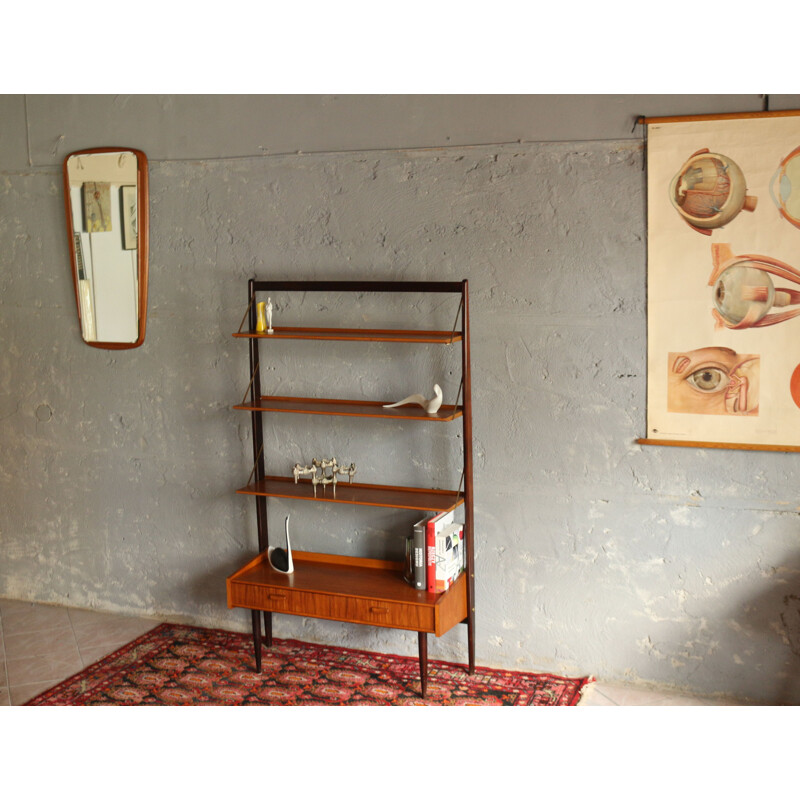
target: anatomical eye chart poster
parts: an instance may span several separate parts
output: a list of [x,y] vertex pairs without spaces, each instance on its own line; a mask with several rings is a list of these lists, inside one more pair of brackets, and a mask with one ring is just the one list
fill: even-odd
[[800,111],[733,116],[647,119],[648,311],[648,388],[647,437],[642,442],[786,450],[800,449]]

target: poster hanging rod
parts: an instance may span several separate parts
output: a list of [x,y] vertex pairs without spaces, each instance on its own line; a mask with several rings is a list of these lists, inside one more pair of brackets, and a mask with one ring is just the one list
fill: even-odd
[[788,452],[800,452],[800,446],[759,444],[715,442],[677,440],[669,440],[646,438],[638,438],[635,442],[640,445],[650,445],[695,448],[729,449],[753,451]]
[[651,117],[640,116],[636,119],[637,124],[649,125],[682,122],[692,122],[726,120],[800,116],[800,109],[789,109],[785,110],[750,112],[735,112],[711,114]]

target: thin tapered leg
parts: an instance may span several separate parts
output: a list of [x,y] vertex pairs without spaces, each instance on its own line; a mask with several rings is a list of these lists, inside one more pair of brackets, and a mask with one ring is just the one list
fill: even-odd
[[421,696],[425,699],[427,691],[427,675],[428,671],[427,656],[427,634],[423,632],[418,632],[419,648],[420,675],[421,679]]
[[473,478],[473,453],[472,420],[471,385],[468,282],[465,278],[462,284],[462,368],[463,394],[463,411],[462,415],[464,458],[464,500],[466,552],[468,623],[468,642],[469,674],[475,674],[475,639],[474,635],[475,619],[474,552]]
[[253,636],[256,670],[259,674],[261,671],[261,663],[262,653],[261,655],[262,639],[260,612],[257,610],[251,610]]
[[471,675],[475,674],[475,647],[474,624],[474,614],[472,614],[468,626],[468,644],[469,674]]
[[265,635],[265,645],[269,648],[271,648],[273,643],[272,638],[272,612],[264,611],[263,614],[264,619]]

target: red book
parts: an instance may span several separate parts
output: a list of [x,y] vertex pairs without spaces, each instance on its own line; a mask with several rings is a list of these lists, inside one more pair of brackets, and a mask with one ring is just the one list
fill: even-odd
[[455,511],[451,510],[439,514],[430,518],[427,522],[426,527],[426,540],[425,544],[426,552],[426,590],[429,592],[435,592],[436,588],[436,534],[446,526],[453,521]]

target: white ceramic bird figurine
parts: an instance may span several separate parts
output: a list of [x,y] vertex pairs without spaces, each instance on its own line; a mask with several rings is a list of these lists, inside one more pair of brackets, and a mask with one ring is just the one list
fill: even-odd
[[286,549],[271,547],[267,547],[267,554],[270,565],[277,571],[287,574],[293,573],[293,563],[292,552],[289,535],[289,515],[287,515],[285,522]]
[[442,404],[443,396],[442,391],[439,385],[435,383],[434,388],[434,396],[431,400],[427,400],[422,394],[413,394],[396,403],[382,406],[385,408],[393,408],[412,403],[421,406],[428,414],[432,415],[436,414]]

